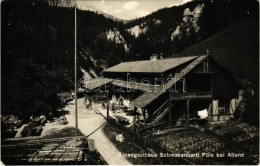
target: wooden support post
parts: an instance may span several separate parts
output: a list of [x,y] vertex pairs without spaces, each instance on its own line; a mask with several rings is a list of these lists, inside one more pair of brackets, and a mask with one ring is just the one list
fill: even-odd
[[107,104],[107,122],[109,122],[109,104]]
[[171,126],[172,117],[171,113],[172,109],[171,98],[171,94],[169,91],[169,129]]
[[76,136],[78,136],[78,115],[77,100],[77,8],[75,4],[74,9],[74,14],[75,18],[74,19],[75,22],[74,27],[75,25],[74,30],[75,34],[73,35],[75,35],[74,44],[75,47],[74,48],[75,59],[74,60],[75,65],[73,66],[75,67],[74,72],[75,72],[74,75],[75,79],[74,77],[74,85],[75,101],[75,124],[76,132]]
[[219,121],[220,114],[219,113],[219,100],[217,100],[217,109],[216,113],[217,111],[218,121]]
[[136,116],[135,114],[133,120],[134,124],[132,125],[134,125],[134,129],[133,136],[133,141],[135,141],[136,127]]
[[209,121],[213,122],[214,121],[213,118],[213,112],[214,114],[213,110],[214,106],[213,108],[213,99],[211,102],[211,120]]
[[134,112],[133,123],[134,127],[133,136],[133,141],[135,141],[136,127],[136,119],[137,109],[138,108],[134,107]]
[[187,119],[186,129],[189,130],[190,126],[189,121],[190,117],[189,116],[189,112],[190,100],[188,99],[186,103],[186,121]]
[[144,117],[145,129],[147,126],[147,118],[149,118],[145,115],[147,115],[146,111],[148,110],[144,109],[143,108],[143,113]]

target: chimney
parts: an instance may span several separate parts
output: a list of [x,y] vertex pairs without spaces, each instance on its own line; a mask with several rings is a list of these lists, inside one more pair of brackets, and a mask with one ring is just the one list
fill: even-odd
[[157,54],[153,54],[150,56],[150,60],[153,61],[154,61],[158,59],[158,55]]

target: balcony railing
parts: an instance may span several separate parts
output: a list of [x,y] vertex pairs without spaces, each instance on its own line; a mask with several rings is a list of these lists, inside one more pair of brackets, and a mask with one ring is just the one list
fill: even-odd
[[206,90],[186,90],[186,92],[181,91],[175,92],[171,92],[171,98],[174,99],[205,99],[210,98],[212,97],[211,92],[212,91]]

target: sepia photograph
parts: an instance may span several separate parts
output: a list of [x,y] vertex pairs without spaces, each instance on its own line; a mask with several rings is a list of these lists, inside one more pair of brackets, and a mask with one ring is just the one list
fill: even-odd
[[1,35],[0,105],[1,129],[1,160],[0,165],[259,165],[259,18],[259,0],[1,0]]

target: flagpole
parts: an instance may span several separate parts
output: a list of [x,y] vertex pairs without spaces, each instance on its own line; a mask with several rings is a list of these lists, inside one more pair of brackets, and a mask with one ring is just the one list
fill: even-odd
[[77,18],[76,12],[77,8],[76,10],[76,3],[74,9],[74,13],[75,19],[74,17],[75,22],[74,25],[75,25],[74,29],[75,35],[74,33],[75,37],[74,46],[75,46],[74,50],[75,56],[75,66],[74,73],[75,71],[74,76],[75,78],[74,83],[75,102],[75,124],[76,132],[76,136],[78,136],[78,117],[77,102],[77,26],[76,28],[77,24],[76,18]]

